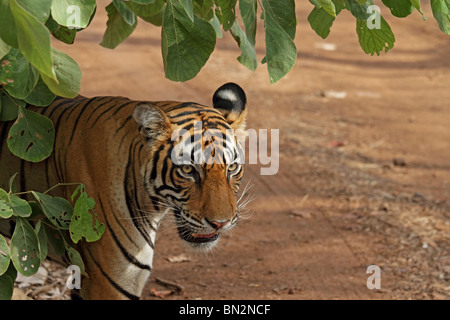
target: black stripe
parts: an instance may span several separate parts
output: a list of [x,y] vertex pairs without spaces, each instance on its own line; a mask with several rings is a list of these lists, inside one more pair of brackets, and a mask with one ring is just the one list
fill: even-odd
[[[116,244],[117,245],[124,256],[129,262],[141,269],[151,271],[151,266],[144,264],[140,262],[126,250],[120,242],[113,230],[107,219],[106,214],[105,217],[105,221],[110,232]],[[104,210],[100,197],[98,197],[101,209],[102,209],[104,213]]]
[[[119,109],[119,110],[125,106],[131,104],[131,103],[135,103],[135,101],[129,101],[127,98],[128,102],[127,103],[123,103],[123,104],[119,106],[115,103],[111,106],[109,107],[98,116],[93,123],[92,122],[91,128],[93,128],[99,119],[104,115],[109,113],[109,111],[115,107],[118,107]],[[117,110],[116,111],[117,113]]]
[[[84,112],[91,103],[100,101],[103,99],[108,98],[110,97],[103,97],[98,99],[96,98],[92,98],[87,101],[83,106],[77,106],[81,109],[79,113],[77,118],[71,123],[75,123],[75,124],[72,129],[70,138],[68,144],[69,146],[71,143],[73,138],[75,133],[76,133],[76,129],[80,121],[79,121]],[[101,106],[100,104],[97,108]]]
[[133,294],[132,294],[125,290],[112,279],[106,273],[101,267],[95,259],[89,250],[87,250],[88,253],[91,258],[97,267],[101,272],[103,276],[107,279],[114,288],[129,299],[132,300],[139,300],[139,297]]
[[[136,180],[134,168],[134,158],[132,155],[137,143],[133,141],[133,142],[130,146],[128,160],[126,166],[125,175],[123,183],[124,187],[126,204],[127,207],[133,222],[136,228],[153,250],[154,246],[153,242],[148,234],[145,230],[142,230],[142,226],[136,218],[137,216],[141,216],[139,212],[135,212],[137,208],[139,210],[136,190],[135,188],[136,184]],[[131,176],[133,178],[133,182],[129,181]]]

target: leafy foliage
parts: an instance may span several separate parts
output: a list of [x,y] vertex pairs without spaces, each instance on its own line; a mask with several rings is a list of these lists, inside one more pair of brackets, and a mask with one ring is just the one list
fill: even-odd
[[93,199],[88,196],[84,185],[79,184],[71,196],[74,206],[66,199],[47,194],[51,189],[43,193],[32,191],[20,193],[31,193],[37,201],[27,201],[21,198],[10,189],[9,192],[0,188],[0,219],[12,219],[15,223],[15,228],[9,244],[4,237],[0,235],[0,299],[11,299],[13,285],[17,272],[30,277],[37,272],[42,261],[46,259],[49,246],[56,255],[62,256],[66,254],[72,264],[79,266],[82,274],[86,274],[81,256],[77,250],[73,247],[72,243],[77,243],[83,237],[88,241],[97,241],[102,235],[105,229],[104,225],[99,223],[93,210],[95,203]]

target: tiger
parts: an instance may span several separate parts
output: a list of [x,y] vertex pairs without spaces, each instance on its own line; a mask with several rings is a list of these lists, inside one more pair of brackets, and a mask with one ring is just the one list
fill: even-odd
[[[247,100],[245,92],[239,85],[230,82],[219,87],[213,94],[212,107],[192,102],[160,101],[136,101],[123,97],[104,96],[89,98],[81,96],[71,99],[58,97],[46,108],[27,106],[28,109],[45,115],[53,121],[56,130],[53,154],[49,158],[37,163],[28,162],[13,156],[6,146],[9,128],[13,123],[4,122],[0,124],[1,147],[0,152],[0,187],[5,188],[10,177],[18,171],[20,190],[45,190],[59,183],[82,182],[96,204],[95,211],[100,222],[105,225],[105,231],[100,240],[93,242],[80,241],[75,247],[81,254],[87,275],[81,278],[80,299],[140,299],[145,285],[151,274],[157,230],[164,216],[173,215],[178,235],[186,245],[196,251],[210,250],[217,245],[221,235],[235,226],[239,218],[238,193],[246,164],[238,160],[236,155],[242,153],[242,142],[234,143],[224,138],[212,154],[220,152],[220,145],[230,151],[226,157],[222,151],[222,161],[197,163],[194,150],[203,150],[220,138],[198,139],[182,139],[181,135],[173,137],[176,132],[194,133],[202,123],[201,131],[214,130],[223,134],[231,130],[245,130],[247,114]],[[175,149],[183,143],[183,161],[179,161]],[[58,191],[51,194],[68,197],[67,191]]]

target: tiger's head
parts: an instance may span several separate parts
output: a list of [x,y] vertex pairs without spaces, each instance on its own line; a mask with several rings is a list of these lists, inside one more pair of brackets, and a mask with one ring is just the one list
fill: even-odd
[[213,96],[213,108],[193,103],[178,103],[174,102],[158,103],[144,103],[136,107],[133,116],[138,126],[148,153],[147,161],[142,170],[145,187],[153,202],[154,206],[170,208],[174,214],[179,236],[194,249],[209,249],[216,245],[222,232],[229,230],[236,224],[239,214],[237,196],[243,174],[243,140],[247,113],[246,96],[242,88],[233,83],[227,83],[216,90]]

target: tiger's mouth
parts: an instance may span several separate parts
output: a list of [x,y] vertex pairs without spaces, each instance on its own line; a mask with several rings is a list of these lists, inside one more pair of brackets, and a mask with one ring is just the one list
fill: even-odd
[[178,226],[178,232],[180,237],[184,240],[191,243],[198,244],[212,242],[217,240],[219,236],[219,234],[217,231],[209,234],[193,233],[190,229],[186,228],[188,227]]

